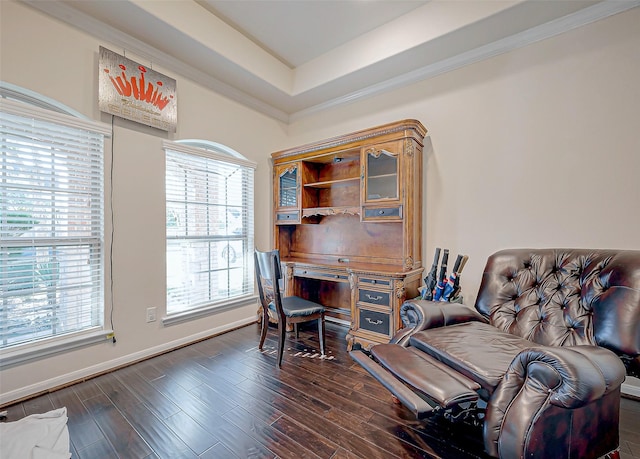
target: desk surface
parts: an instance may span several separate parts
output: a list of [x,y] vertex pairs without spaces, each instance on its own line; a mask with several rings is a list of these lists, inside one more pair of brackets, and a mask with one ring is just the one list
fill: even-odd
[[[287,274],[286,290],[287,294],[300,296],[325,306],[327,319],[351,323],[347,341],[349,349],[357,342],[366,346],[376,343],[387,342],[400,327],[399,309],[405,298],[417,297],[423,268],[404,270],[401,266],[370,263],[338,261],[334,259],[285,258],[280,261],[286,266]],[[375,320],[375,325],[360,321]]]
[[424,267],[408,270],[404,270],[402,266],[394,265],[388,265],[373,263],[363,263],[344,261],[338,261],[316,258],[282,258],[281,262],[287,264],[291,264],[295,267],[306,267],[316,269],[323,269],[329,271],[341,271],[346,273],[353,272],[361,274],[377,274],[387,277],[405,277],[418,271],[423,271]]

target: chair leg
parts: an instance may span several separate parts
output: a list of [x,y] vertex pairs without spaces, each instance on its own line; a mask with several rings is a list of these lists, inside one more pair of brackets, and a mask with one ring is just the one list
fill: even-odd
[[324,315],[322,315],[318,320],[319,341],[321,353],[322,356],[326,355],[325,354],[325,322]]
[[283,357],[284,345],[286,337],[286,322],[283,320],[278,320],[278,344],[277,367],[281,368],[282,361]]
[[298,323],[294,323],[293,326],[294,326],[295,338],[298,339],[299,339],[299,334]]
[[267,313],[263,311],[262,317],[261,330],[261,334],[258,349],[261,350],[263,349],[263,345],[265,341],[268,330],[269,320],[268,315]]

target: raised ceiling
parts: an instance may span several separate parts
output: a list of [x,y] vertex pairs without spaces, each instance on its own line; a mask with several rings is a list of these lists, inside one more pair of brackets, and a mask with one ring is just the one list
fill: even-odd
[[640,0],[373,0],[70,0],[22,0],[23,2],[89,33],[106,42],[150,61],[201,84],[253,109],[285,122],[338,105],[410,84],[525,45],[640,5]]

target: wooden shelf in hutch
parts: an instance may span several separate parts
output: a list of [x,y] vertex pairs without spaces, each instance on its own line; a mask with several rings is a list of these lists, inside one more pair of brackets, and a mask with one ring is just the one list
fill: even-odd
[[322,189],[343,186],[355,185],[359,187],[360,181],[360,177],[352,177],[354,178],[349,178],[334,180],[325,181],[321,182],[305,183],[303,186],[305,187]]

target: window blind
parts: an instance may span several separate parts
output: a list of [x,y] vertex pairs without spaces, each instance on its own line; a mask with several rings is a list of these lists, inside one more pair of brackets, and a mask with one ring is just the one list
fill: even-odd
[[254,293],[253,267],[254,234],[253,221],[254,165],[248,161],[219,152],[173,143],[166,147],[166,252],[167,274],[167,315],[191,310],[225,304],[230,300]]
[[103,326],[104,316],[103,266],[104,262],[103,213],[104,178],[103,168],[104,131],[100,126],[69,116],[38,109],[23,109],[20,104],[3,99],[0,115],[0,348]]

